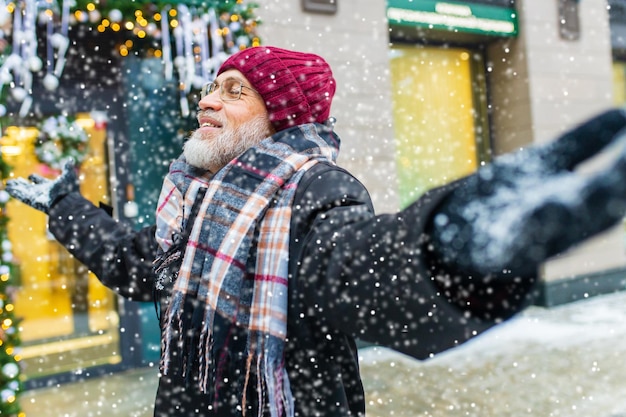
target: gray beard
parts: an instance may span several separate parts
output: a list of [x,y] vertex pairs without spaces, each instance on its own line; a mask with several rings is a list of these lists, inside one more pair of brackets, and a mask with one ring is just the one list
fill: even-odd
[[248,149],[256,145],[265,138],[269,136],[272,131],[271,126],[266,117],[257,117],[244,123],[235,130],[228,128],[224,128],[222,132],[216,136],[212,137],[205,136],[198,130],[194,131],[190,137],[185,143],[183,149],[183,154],[188,164],[203,169],[209,170],[214,173],[226,165],[235,158],[243,153]]

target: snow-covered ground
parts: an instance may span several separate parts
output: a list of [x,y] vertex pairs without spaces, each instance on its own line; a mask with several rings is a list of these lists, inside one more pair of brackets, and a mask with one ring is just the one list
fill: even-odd
[[531,416],[552,417],[563,416],[608,417],[626,416],[626,293],[621,292],[549,309],[531,307],[519,316],[464,345],[441,354],[430,360],[419,362],[386,349],[374,348],[363,349],[361,362],[368,403],[368,416],[417,416],[440,417],[471,416],[482,417]]
[[[532,307],[516,318],[482,335],[473,341],[421,363],[386,349],[366,348],[361,351],[361,363],[367,396],[368,417],[404,416],[409,417],[577,417],[626,417],[626,291],[549,309]],[[60,416],[67,417],[112,416],[151,417],[157,379],[156,368],[134,370],[74,384],[27,392],[20,398],[27,416]]]

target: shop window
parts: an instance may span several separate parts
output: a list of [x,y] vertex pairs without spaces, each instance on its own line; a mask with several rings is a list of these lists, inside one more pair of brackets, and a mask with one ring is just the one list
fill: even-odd
[[391,52],[390,67],[391,71],[394,126],[396,141],[400,200],[403,207],[431,188],[445,184],[475,171],[488,152],[488,125],[486,121],[486,92],[482,55],[467,49],[450,49],[407,46],[394,46]]
[[[13,245],[13,253],[21,272],[21,281],[15,303],[15,313],[21,319],[20,328],[23,346],[22,353],[27,378],[35,378],[103,364],[118,364],[121,360],[119,345],[119,317],[117,312],[116,297],[98,281],[96,277],[66,251],[46,229],[47,220],[45,215],[16,201],[10,201],[6,209],[10,220],[8,227],[9,237]],[[89,200],[106,202],[109,198],[105,152],[106,130],[87,115],[79,115],[76,120],[86,131],[89,138],[89,153],[80,166],[81,192]],[[12,168],[12,175],[24,178],[34,172],[44,176],[54,176],[59,174],[37,160],[34,150],[34,143],[39,131],[34,127],[13,127],[6,128],[2,141],[3,157]]]
[[311,12],[325,13],[329,14],[333,14],[337,12],[337,0],[302,0],[301,4],[304,11]]
[[579,1],[580,0],[558,0],[558,4],[559,32],[562,39],[569,40],[578,40],[580,36]]

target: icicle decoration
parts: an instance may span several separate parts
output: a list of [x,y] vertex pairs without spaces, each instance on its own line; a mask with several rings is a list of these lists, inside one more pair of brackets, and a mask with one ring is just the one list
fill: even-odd
[[173,66],[171,46],[171,39],[169,29],[169,23],[168,16],[170,7],[165,7],[161,12],[162,19],[161,21],[162,47],[164,68],[165,80],[167,81],[171,81],[173,77]]
[[[94,24],[100,33],[110,29],[109,23],[103,24],[105,15],[113,22],[125,27],[124,20],[135,21],[134,17],[125,17],[123,13],[112,5],[107,10],[106,1],[93,10],[79,12],[74,20],[74,8],[77,2],[70,0],[0,0],[0,20],[11,26],[13,44],[11,51],[0,68],[0,92],[10,85],[10,95],[21,105],[19,116],[28,116],[32,103],[32,89],[34,73],[44,70],[43,87],[49,91],[57,90],[66,64],[66,56],[71,45],[68,37],[70,26],[76,24]],[[234,52],[245,44],[238,39],[249,36],[241,35],[233,42],[233,34],[241,28],[242,20],[235,18],[222,22],[214,7],[206,5],[190,7],[178,0],[171,5],[164,5],[160,11],[160,20],[141,25],[149,36],[160,38],[162,48],[161,53],[165,80],[170,81],[177,77],[180,84],[180,106],[183,117],[190,115],[187,97],[193,89],[198,89],[215,76],[216,71],[229,54]],[[37,25],[45,25],[46,43],[42,58],[37,56]],[[55,21],[61,22],[56,30]],[[234,7],[232,13],[238,13]]]

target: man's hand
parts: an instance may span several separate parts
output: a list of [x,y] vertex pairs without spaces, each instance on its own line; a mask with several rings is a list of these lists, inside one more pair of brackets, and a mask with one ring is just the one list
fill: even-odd
[[433,217],[431,234],[433,247],[443,263],[463,274],[498,275],[512,271],[516,274],[533,274],[541,262],[614,225],[623,218],[626,208],[626,150],[612,165],[590,175],[571,172],[577,165],[593,156],[616,139],[626,124],[626,113],[622,110],[611,110],[591,119],[550,143],[533,147],[497,158],[491,165],[485,166],[469,177],[445,200]]
[[75,191],[79,192],[79,183],[73,163],[68,162],[64,167],[60,176],[55,179],[47,179],[35,174],[30,175],[27,180],[23,178],[12,179],[7,181],[6,190],[11,196],[30,206],[47,214],[50,208],[55,201],[63,196]]

